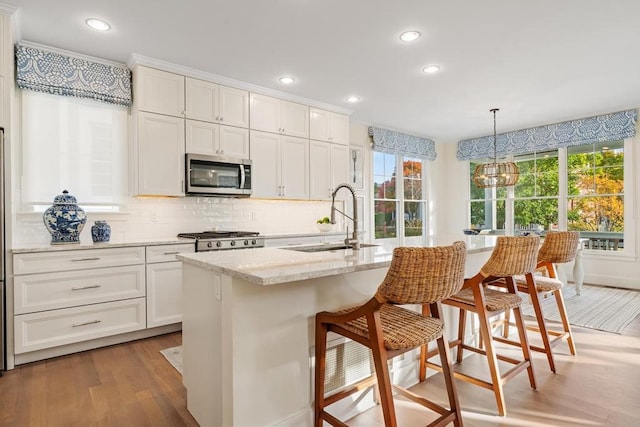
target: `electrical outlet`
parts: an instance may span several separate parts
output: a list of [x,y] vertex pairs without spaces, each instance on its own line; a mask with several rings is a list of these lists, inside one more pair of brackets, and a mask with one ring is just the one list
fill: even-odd
[[157,215],[155,211],[151,211],[150,214],[150,221],[153,222],[157,222]]
[[252,221],[256,221],[256,212],[252,211],[251,213],[251,217]]

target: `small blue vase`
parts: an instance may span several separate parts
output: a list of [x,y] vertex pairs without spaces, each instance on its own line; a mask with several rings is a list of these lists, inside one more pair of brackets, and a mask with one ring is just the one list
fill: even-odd
[[95,221],[95,224],[91,227],[91,231],[92,239],[94,243],[107,242],[110,240],[111,228],[109,224],[105,221]]
[[50,233],[52,237],[51,244],[75,244],[80,243],[80,234],[86,222],[86,215],[83,209],[78,206],[76,198],[70,194],[65,189],[62,194],[55,197],[52,206],[45,211],[43,217],[44,225]]

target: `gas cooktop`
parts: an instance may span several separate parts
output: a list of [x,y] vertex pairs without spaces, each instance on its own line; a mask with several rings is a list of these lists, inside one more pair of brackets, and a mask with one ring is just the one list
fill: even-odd
[[236,231],[203,231],[205,232],[187,233],[182,233],[178,234],[178,237],[197,239],[211,239],[222,238],[245,237],[249,237],[258,236],[260,232]]
[[187,233],[180,233],[177,237],[195,239],[196,252],[232,249],[238,249],[254,247],[264,247],[264,237],[259,237],[259,232],[237,231],[203,231],[205,232]]

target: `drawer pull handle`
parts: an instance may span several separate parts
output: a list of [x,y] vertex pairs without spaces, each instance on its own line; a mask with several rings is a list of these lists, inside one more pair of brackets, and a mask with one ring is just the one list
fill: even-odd
[[175,251],[171,252],[164,252],[164,255],[175,255],[181,253],[178,251]]
[[98,260],[101,258],[99,257],[87,257],[89,258],[71,259],[72,262],[87,261],[93,261]]
[[101,320],[95,320],[91,321],[81,323],[73,324],[72,323],[72,327],[77,327],[89,325],[94,324],[101,323]]
[[102,286],[100,285],[87,285],[89,286],[78,287],[74,287],[70,290],[74,291],[90,289],[100,288]]

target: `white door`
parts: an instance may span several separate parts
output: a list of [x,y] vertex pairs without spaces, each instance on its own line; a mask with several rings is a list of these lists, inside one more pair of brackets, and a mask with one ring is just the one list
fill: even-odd
[[309,194],[308,177],[309,147],[309,139],[286,136],[283,136],[281,140],[281,177],[282,193],[285,198],[292,199],[307,199]]
[[176,117],[140,112],[137,119],[138,171],[138,195],[184,196],[184,164],[185,134],[184,119]]
[[280,135],[265,132],[251,131],[250,135],[251,143],[252,177],[252,195],[256,197],[269,198],[279,198],[281,193],[280,182],[280,162],[279,153]]
[[185,109],[185,80],[184,76],[140,66],[134,70],[134,96],[135,108],[144,111],[182,117]]
[[286,101],[281,101],[281,108],[280,112],[281,116],[281,133],[292,136],[307,138],[309,137],[309,107],[305,105]]
[[147,276],[147,328],[150,328],[175,323],[181,322],[183,309],[182,304],[182,262],[178,261],[152,264],[147,264],[146,268]]
[[328,111],[315,108],[310,108],[310,138],[314,140],[327,141],[329,140],[329,118],[330,112]]
[[281,128],[280,123],[280,101],[279,99],[257,94],[250,94],[250,125],[251,129],[264,131],[268,132],[279,133]]
[[218,84],[187,77],[185,82],[186,90],[186,118],[210,122],[216,122],[219,115],[218,106]]
[[336,113],[331,113],[330,130],[330,142],[337,144],[348,145],[349,143],[349,117],[345,115]]
[[243,159],[249,159],[249,130],[245,128],[241,128],[229,126],[219,125],[219,151],[217,154],[228,158]]
[[331,192],[331,159],[330,144],[326,142],[311,140],[309,152],[309,187],[310,185],[309,196],[312,199],[318,199],[325,200],[330,198]]
[[348,171],[349,161],[349,151],[348,146],[334,144],[330,144],[331,160],[331,187],[333,192],[339,183],[348,183],[349,175]]
[[207,122],[190,120],[186,120],[186,152],[189,153],[207,155],[217,155],[219,150],[219,125]]
[[219,123],[230,126],[235,126],[245,128],[249,128],[249,93],[246,91],[225,86],[219,86]]

